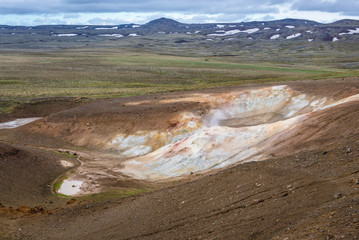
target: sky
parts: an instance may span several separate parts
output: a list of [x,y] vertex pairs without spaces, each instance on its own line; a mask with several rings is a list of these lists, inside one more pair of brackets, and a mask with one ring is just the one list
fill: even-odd
[[18,25],[29,26],[54,24],[93,25],[111,25],[132,23],[143,24],[155,19],[162,17],[170,18],[185,23],[221,23],[255,21],[265,21],[282,19],[287,18],[295,18],[312,20],[324,23],[333,22],[342,19],[355,19],[359,20],[359,0],[246,0],[144,0],[27,0],[0,0],[0,25]]

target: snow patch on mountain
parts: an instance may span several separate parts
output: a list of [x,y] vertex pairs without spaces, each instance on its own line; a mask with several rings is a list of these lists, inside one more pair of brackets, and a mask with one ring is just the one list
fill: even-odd
[[119,38],[124,36],[121,34],[101,34],[97,36],[106,37],[116,37]]
[[251,34],[256,32],[259,31],[259,28],[252,28],[254,29],[241,30],[237,29],[226,31],[222,33],[207,34],[209,35],[207,36],[225,36],[234,35],[240,33],[244,33]]
[[291,35],[286,37],[286,39],[293,39],[298,37],[301,36],[301,33],[295,33],[297,34],[293,34]]
[[52,36],[65,37],[71,37],[78,36],[78,34],[72,33],[70,34],[56,34]]
[[88,26],[83,26],[85,27],[78,27],[75,29],[80,30],[88,28]]
[[359,28],[355,28],[357,29],[348,29],[348,33],[339,33],[339,35],[351,35],[359,33]]
[[277,33],[275,36],[274,34],[271,38],[270,36],[270,40],[274,40],[280,37],[279,33],[278,35]]
[[118,27],[109,27],[111,28],[106,27],[102,27],[100,28],[94,28],[97,30],[109,30],[118,29]]

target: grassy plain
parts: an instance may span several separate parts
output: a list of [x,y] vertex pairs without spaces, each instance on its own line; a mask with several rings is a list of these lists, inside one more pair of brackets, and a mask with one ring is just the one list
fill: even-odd
[[[336,46],[324,49],[324,45],[302,49],[297,46],[278,46],[265,46],[260,50],[252,46],[249,51],[244,46],[242,50],[236,49],[231,52],[227,45],[227,53],[233,53],[219,56],[214,53],[200,54],[194,54],[188,53],[184,56],[185,51],[178,50],[174,53],[168,53],[170,46],[163,47],[167,51],[154,49],[103,48],[55,50],[33,50],[29,51],[13,50],[1,50],[0,55],[0,112],[10,112],[15,105],[31,99],[62,96],[71,97],[105,98],[138,95],[181,90],[201,89],[222,86],[229,86],[253,83],[260,83],[309,79],[318,79],[359,75],[357,70],[344,67],[342,64],[346,62],[355,64],[357,60],[353,54],[345,54],[351,52],[355,47],[348,45],[341,54]],[[320,54],[323,49],[326,55]],[[316,47],[319,52],[315,52]]]

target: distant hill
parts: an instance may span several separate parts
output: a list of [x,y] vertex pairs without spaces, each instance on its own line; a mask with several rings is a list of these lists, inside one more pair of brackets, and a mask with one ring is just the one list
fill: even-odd
[[166,18],[158,18],[160,19],[153,20],[144,25],[146,27],[155,27],[159,28],[166,27],[177,27],[182,24],[174,20]]
[[329,25],[336,26],[359,26],[359,20],[343,19],[344,20],[340,20],[335,22]]
[[[124,37],[141,37],[149,35],[165,34],[194,36],[198,40],[223,40],[260,41],[307,41],[311,42],[320,41],[359,41],[359,21],[355,20],[345,19],[328,24],[324,24],[313,21],[302,19],[286,19],[270,21],[259,21],[235,23],[186,24],[167,18],[160,18],[142,25],[138,24],[133,24],[111,25],[107,26],[99,25],[49,25],[30,27],[0,25],[0,34],[6,41],[10,41],[12,37],[18,39],[22,37],[27,39],[34,38],[48,38],[61,37],[61,39],[68,37],[70,41],[79,38],[96,39],[97,42],[103,39],[118,39]],[[184,42],[180,40],[178,43]]]

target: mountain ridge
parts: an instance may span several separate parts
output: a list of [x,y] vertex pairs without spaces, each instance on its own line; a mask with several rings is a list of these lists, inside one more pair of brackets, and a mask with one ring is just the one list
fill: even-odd
[[[30,27],[0,25],[0,35],[6,44],[12,41],[14,38],[22,40],[36,39],[36,41],[53,41],[59,38],[64,39],[68,37],[67,41],[80,41],[92,39],[96,41],[117,40],[124,37],[139,37],[163,35],[170,35],[198,41],[220,41],[224,40],[237,41],[322,41],[326,42],[331,41],[335,42],[342,41],[359,41],[359,20],[345,19],[326,24],[304,19],[297,19],[291,18],[268,21],[257,21],[234,23],[182,23],[169,18],[159,18],[143,24],[97,25],[42,25]],[[175,40],[175,43],[181,43],[188,42],[188,40]]]

